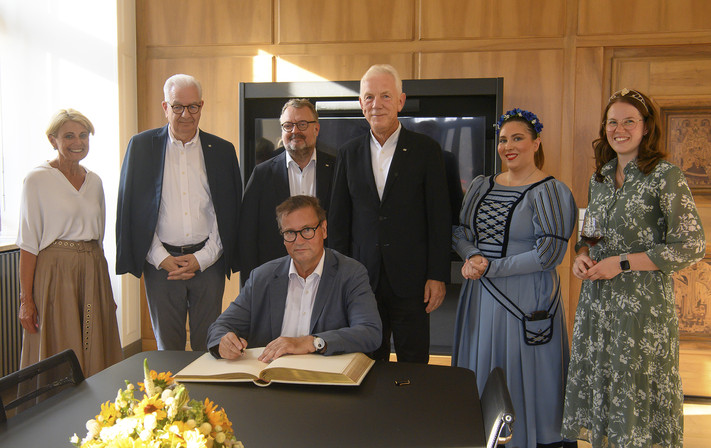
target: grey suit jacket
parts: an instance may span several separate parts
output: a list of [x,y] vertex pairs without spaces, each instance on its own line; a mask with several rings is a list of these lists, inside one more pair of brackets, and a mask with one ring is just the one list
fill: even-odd
[[[380,347],[382,326],[373,292],[370,286],[366,270],[360,263],[333,250],[324,249],[326,254],[322,273],[312,312],[310,334],[323,338],[327,344],[326,355],[356,352],[371,352]],[[220,339],[230,331],[247,340],[250,347],[262,347],[280,336],[287,294],[290,257],[286,256],[269,262],[255,269],[238,296],[210,327],[208,333],[208,347],[215,356]]]

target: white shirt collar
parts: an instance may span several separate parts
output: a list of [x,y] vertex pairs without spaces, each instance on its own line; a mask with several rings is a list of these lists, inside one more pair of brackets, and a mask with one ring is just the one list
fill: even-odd
[[[320,278],[322,275],[324,265],[325,255],[325,249],[324,249],[320,260],[318,264],[312,273],[307,278],[311,278],[315,274]],[[293,274],[300,277],[295,267],[293,259],[290,259],[290,265],[289,274],[290,278]]]
[[[287,170],[289,167],[291,162],[293,162],[297,168],[298,167],[299,167],[298,163],[294,161],[290,154],[286,148],[284,149],[286,157],[285,159],[286,163]],[[309,163],[307,165],[316,163],[316,151],[314,147]]]
[[385,141],[383,145],[380,144],[374,135],[371,128],[370,134],[371,138],[371,145],[375,143],[376,147],[382,149],[387,147],[392,146],[393,152],[399,137],[402,127],[401,123],[398,120],[398,126],[394,133]]
[[168,133],[169,139],[171,144],[176,144],[186,146],[191,145],[198,142],[199,134],[200,133],[199,128],[196,130],[195,134],[192,139],[188,142],[184,144],[179,140],[174,137],[173,133],[172,128],[169,123],[168,128]]

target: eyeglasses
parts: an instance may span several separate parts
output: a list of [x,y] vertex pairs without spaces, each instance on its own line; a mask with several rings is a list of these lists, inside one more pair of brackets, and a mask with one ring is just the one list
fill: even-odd
[[169,105],[172,109],[175,114],[181,115],[186,108],[190,114],[195,114],[199,112],[202,106],[201,104],[192,104],[185,106],[180,104],[176,104],[172,105],[168,103]]
[[613,131],[618,128],[619,124],[621,124],[623,128],[630,131],[636,128],[638,122],[644,121],[643,119],[639,119],[627,118],[618,123],[618,120],[610,119],[603,122],[605,126],[607,131]]
[[321,223],[320,222],[317,226],[313,227],[306,227],[298,231],[290,230],[285,231],[281,232],[282,238],[283,236],[284,241],[289,242],[294,242],[297,238],[297,234],[301,235],[303,239],[308,240],[314,238],[316,230],[317,230]]
[[305,131],[311,123],[315,123],[318,121],[310,121],[302,120],[295,123],[293,122],[285,122],[281,124],[282,129],[286,132],[291,132],[293,131],[295,125],[300,131]]

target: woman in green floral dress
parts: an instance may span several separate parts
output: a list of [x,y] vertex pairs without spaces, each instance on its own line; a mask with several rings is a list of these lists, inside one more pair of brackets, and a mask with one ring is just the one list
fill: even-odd
[[603,239],[592,247],[578,242],[573,272],[583,282],[576,314],[570,363],[565,398],[562,435],[566,438],[587,440],[595,447],[681,447],[683,436],[683,395],[679,371],[678,328],[671,274],[700,260],[705,252],[705,239],[700,219],[684,175],[678,167],[664,160],[659,113],[649,98],[637,91],[624,89],[612,95],[605,111],[598,138],[594,143],[596,170],[590,181],[587,213],[600,223]]

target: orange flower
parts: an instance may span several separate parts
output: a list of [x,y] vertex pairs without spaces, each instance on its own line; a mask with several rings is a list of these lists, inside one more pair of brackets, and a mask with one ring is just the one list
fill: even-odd
[[213,430],[210,434],[214,437],[217,432],[213,429],[218,425],[222,427],[222,431],[232,433],[232,424],[227,417],[226,413],[223,408],[217,411],[217,405],[212,402],[206,397],[204,404],[205,408],[205,413],[207,417],[209,422],[212,426]]

